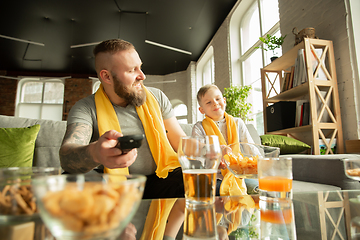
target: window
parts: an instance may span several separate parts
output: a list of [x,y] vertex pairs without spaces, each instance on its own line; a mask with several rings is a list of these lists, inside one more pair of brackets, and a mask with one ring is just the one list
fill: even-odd
[[195,120],[198,121],[202,120],[205,117],[198,111],[197,110],[198,106],[196,98],[197,91],[203,86],[207,84],[210,84],[215,82],[214,66],[215,65],[214,60],[214,53],[213,48],[211,45],[205,52],[204,54],[198,62],[196,68],[196,81],[195,90],[192,94],[193,101],[193,105],[196,110],[195,113]]
[[174,106],[174,109],[175,115],[179,123],[187,124],[188,123],[187,118],[187,107],[186,105],[182,103],[183,104],[181,104]]
[[99,79],[95,78],[97,79],[93,78],[95,79],[92,79],[92,93],[94,94],[98,89],[101,83]]
[[205,64],[203,68],[202,75],[202,83],[203,85],[210,84],[215,82],[214,75],[214,59],[213,54]]
[[18,96],[16,108],[16,116],[37,119],[62,120],[63,109],[64,89],[64,84],[62,80],[58,79],[50,79],[28,78],[24,78],[19,81],[17,91],[17,96]]
[[[238,47],[232,47],[232,53],[236,58],[232,57],[233,73],[233,84],[246,85],[252,85],[252,90],[248,100],[252,105],[250,118],[254,120],[250,122],[255,126],[260,135],[264,132],[263,118],[262,114],[263,110],[261,84],[260,68],[270,63],[270,57],[272,56],[272,52],[268,52],[255,48],[263,44],[258,38],[267,34],[280,36],[280,31],[278,5],[278,0],[244,0],[239,5],[230,24],[230,37],[232,45],[238,45]],[[238,51],[239,53],[233,54],[234,51]],[[277,52],[281,55],[281,50]]]

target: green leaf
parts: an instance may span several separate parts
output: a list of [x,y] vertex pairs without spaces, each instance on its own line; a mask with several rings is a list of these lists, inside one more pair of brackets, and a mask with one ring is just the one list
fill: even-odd
[[252,112],[250,111],[252,104],[247,102],[246,101],[252,88],[251,86],[232,86],[224,89],[224,94],[223,94],[226,99],[226,112],[232,116],[241,118],[244,121],[253,120],[248,117],[248,115]]

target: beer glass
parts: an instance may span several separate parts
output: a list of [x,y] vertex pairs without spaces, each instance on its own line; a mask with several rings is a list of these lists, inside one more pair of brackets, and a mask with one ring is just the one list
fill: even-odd
[[214,134],[209,136],[201,137],[191,137],[187,136],[181,138],[178,151],[178,158],[182,168],[184,181],[185,194],[186,202],[194,204],[212,204],[215,200],[216,176],[221,157],[221,150],[218,137]]

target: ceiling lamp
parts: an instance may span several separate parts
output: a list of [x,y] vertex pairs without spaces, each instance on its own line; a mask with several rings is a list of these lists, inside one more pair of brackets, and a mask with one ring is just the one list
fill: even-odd
[[0,35],[1,38],[3,38],[16,41],[27,43],[36,45],[41,46],[45,46],[45,44],[31,41],[17,38],[7,36],[3,35]]
[[191,55],[193,54],[191,52],[180,49],[173,47],[162,44],[147,40],[145,40],[145,44],[146,43],[160,47],[174,51],[175,51],[186,54]]
[[74,45],[70,46],[70,48],[78,48],[83,47],[96,45],[102,42],[95,42],[93,43],[89,43]]

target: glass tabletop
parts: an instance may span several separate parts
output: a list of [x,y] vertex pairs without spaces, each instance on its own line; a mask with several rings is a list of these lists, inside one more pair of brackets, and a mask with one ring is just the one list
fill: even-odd
[[[259,200],[258,195],[227,197],[229,196],[216,197],[215,204],[190,212],[195,216],[193,224],[208,213],[214,218],[215,226],[219,239],[259,239],[265,228],[273,230],[265,233],[271,235],[277,232],[283,234],[282,239],[317,239],[351,239],[350,235],[360,231],[360,196],[360,190],[348,190],[343,191],[303,192],[293,193],[292,201],[276,203],[268,201]],[[140,239],[143,232],[147,216],[153,213],[148,214],[151,203],[156,201],[169,200],[171,201],[175,199],[158,199],[154,200],[142,200],[138,209],[131,222],[137,229],[136,239]],[[27,221],[35,223],[34,239],[43,239],[50,240],[54,239],[46,229],[38,218],[36,220],[32,219],[23,219],[22,224]],[[178,217],[182,224],[176,235],[176,239],[183,239],[185,214]],[[0,232],[6,233],[6,223],[3,216],[0,216]],[[255,207],[251,208],[246,208],[246,197],[252,198],[255,203]],[[185,203],[184,199],[176,199],[176,200],[181,202]],[[281,238],[262,238],[260,239],[279,239]],[[153,221],[153,225],[161,224]],[[293,237],[290,235],[294,233]]]
[[[282,202],[277,204],[267,202],[259,199],[258,195],[251,195],[256,204],[254,209],[246,209],[245,207],[240,211],[241,207],[232,209],[226,208],[227,204],[232,201],[232,204],[241,201],[240,196],[230,197],[216,197],[216,201],[214,205],[215,213],[215,218],[218,234],[222,234],[226,233],[226,237],[219,237],[219,239],[307,239],[351,239],[351,233],[360,232],[360,220],[356,221],[356,217],[360,218],[360,190],[347,190],[345,191],[298,192],[293,194],[292,200],[286,203]],[[137,240],[141,236],[150,204],[153,200],[142,200],[138,211],[131,222],[137,227]],[[272,238],[260,237],[263,228],[270,228],[274,231],[285,232],[283,237]],[[176,239],[183,239],[184,223],[179,230]],[[240,220],[236,218],[236,211],[242,212]],[[273,234],[268,231],[263,231],[263,234]],[[219,221],[219,215],[221,215],[221,219]],[[294,236],[290,235],[294,232]]]

